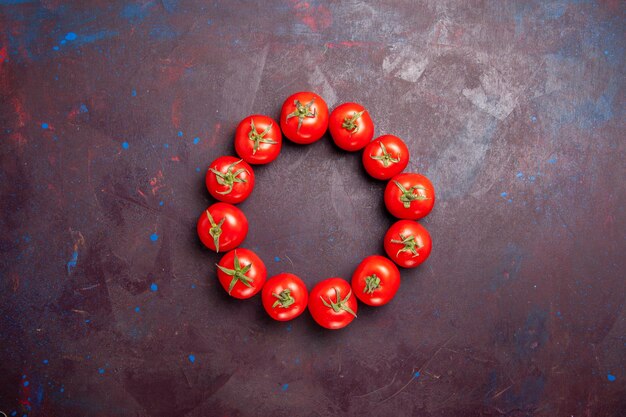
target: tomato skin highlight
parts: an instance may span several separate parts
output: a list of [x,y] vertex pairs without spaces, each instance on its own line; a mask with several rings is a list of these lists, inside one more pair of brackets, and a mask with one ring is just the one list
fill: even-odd
[[[280,152],[282,144],[282,136],[279,124],[268,116],[255,114],[247,117],[242,120],[237,127],[234,141],[236,153],[245,161],[249,164],[266,164],[271,162],[277,158]],[[254,132],[251,130],[254,125]]]
[[[237,204],[245,200],[251,193],[254,187],[255,179],[254,172],[250,165],[241,159],[230,156],[221,156],[214,160],[210,165],[207,171],[205,179],[206,186],[211,196],[219,201],[232,204]],[[218,179],[220,175],[225,179],[221,179],[226,184],[220,184]]]
[[327,105],[321,97],[311,92],[299,92],[292,95],[286,99],[282,106],[280,120],[280,128],[285,137],[294,142],[300,144],[310,144],[320,139],[327,130],[329,114]]
[[367,110],[360,104],[348,102],[350,103],[344,103],[335,108],[330,115],[329,122],[329,130],[334,143],[341,149],[352,152],[359,150],[366,146],[372,140],[374,133],[374,124]]
[[[425,261],[430,255],[432,248],[432,243],[430,235],[426,228],[414,221],[410,220],[399,220],[390,227],[386,233],[384,239],[384,247],[387,254],[396,264],[404,268],[412,268],[416,267]],[[405,243],[400,242],[405,241]]]
[[420,174],[412,173],[403,173],[393,177],[388,183],[385,189],[384,196],[385,205],[388,211],[394,216],[400,219],[416,220],[424,217],[430,213],[435,203],[435,193],[434,188],[430,180],[426,177]]
[[[270,317],[278,321],[289,321],[299,316],[306,310],[308,301],[308,291],[305,284],[298,276],[288,273],[282,273],[270,278],[263,287],[262,294],[262,301],[264,308]],[[276,296],[284,295],[289,301],[287,302],[288,306],[283,307],[280,302],[281,298]]]
[[[251,250],[243,248],[238,248],[230,251],[224,255],[217,265],[217,276],[222,286],[232,297],[240,299],[247,299],[257,294],[262,288],[265,282],[267,274],[265,265],[261,259]],[[224,271],[223,267],[228,271],[237,271],[237,259],[241,268],[238,268],[246,272],[235,276]],[[248,286],[243,283],[244,280],[251,286]],[[251,265],[247,271],[248,265]]]
[[388,303],[393,299],[399,288],[400,284],[400,272],[394,263],[386,257],[376,255],[365,258],[358,266],[352,276],[352,287],[354,294],[358,297],[359,301],[371,306],[381,306]]
[[[241,210],[231,204],[218,202],[208,207],[200,216],[197,223],[197,232],[200,239],[205,246],[211,250],[219,253],[219,251],[225,252],[233,249],[240,245],[245,239],[247,235],[249,226],[247,218]],[[211,235],[212,226],[211,218],[214,224],[218,226],[214,233],[215,237]],[[216,248],[216,237],[219,248]],[[208,210],[210,217],[206,214]]]
[[[345,327],[355,319],[358,306],[357,300],[349,283],[342,278],[334,277],[322,281],[315,285],[309,295],[308,309],[315,321],[321,326],[328,329],[339,329]],[[336,312],[330,305],[332,304],[336,305],[338,310]]]
[[366,146],[362,155],[362,160],[364,167],[368,174],[374,178],[381,180],[389,179],[403,171],[408,164],[410,157],[409,151],[405,143],[398,137],[391,135],[384,135],[377,138]]

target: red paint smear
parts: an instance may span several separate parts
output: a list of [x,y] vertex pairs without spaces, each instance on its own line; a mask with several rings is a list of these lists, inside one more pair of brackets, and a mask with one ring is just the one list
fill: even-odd
[[179,156],[173,156],[172,158],[171,156],[171,161],[178,162],[180,162],[180,160]]
[[156,195],[157,191],[163,187],[162,182],[164,178],[163,174],[161,170],[159,170],[156,175],[155,177],[151,178],[149,182],[151,186],[151,191],[153,195]]
[[0,63],[3,63],[6,59],[8,55],[7,51],[7,47],[5,46],[0,49]]
[[292,0],[293,8],[297,17],[313,31],[315,32],[326,29],[332,25],[332,15],[327,7],[322,5],[316,6],[312,6],[307,2],[298,2]]
[[182,115],[181,106],[182,108],[182,100],[180,97],[176,97],[173,102],[172,104],[171,115],[171,121],[175,128],[180,128],[180,124]]
[[14,109],[15,113],[17,117],[16,126],[18,128],[24,127],[30,118],[30,116],[25,110],[22,101],[18,97],[14,97],[11,99],[11,103]]

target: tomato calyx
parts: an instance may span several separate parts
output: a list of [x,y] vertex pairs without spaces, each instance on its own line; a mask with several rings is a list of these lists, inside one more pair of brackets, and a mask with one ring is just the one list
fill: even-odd
[[365,279],[365,286],[363,290],[364,293],[371,294],[375,291],[381,288],[380,284],[381,280],[380,279],[376,274],[372,274],[371,276],[367,276]]
[[245,183],[248,181],[246,179],[238,178],[239,175],[244,172],[248,172],[244,167],[234,172],[233,171],[234,167],[238,164],[244,160],[241,159],[235,162],[234,162],[227,167],[227,171],[223,173],[211,167],[209,171],[215,174],[218,185],[223,185],[228,187],[227,190],[221,192],[219,191],[215,191],[219,194],[224,195],[231,193],[233,189],[234,183]]
[[417,249],[420,249],[422,246],[417,241],[413,235],[408,235],[410,236],[405,237],[400,233],[400,240],[392,239],[390,243],[397,243],[405,246],[397,252],[396,256],[403,252],[408,252],[413,254],[412,258],[419,256]]
[[219,223],[215,223],[215,222],[208,209],[207,208],[206,213],[207,217],[211,225],[209,232],[210,236],[213,238],[215,247],[217,252],[219,253],[219,237],[222,233],[222,229],[221,227],[226,219],[225,216]]
[[382,155],[370,155],[370,158],[376,160],[381,161],[384,167],[386,168],[393,164],[400,162],[400,158],[393,158],[391,154],[387,151],[385,146],[383,142],[381,140],[379,143],[382,151]]
[[257,131],[253,119],[251,119],[250,126],[251,130],[248,134],[248,139],[254,142],[252,154],[254,155],[258,149],[261,143],[265,143],[273,145],[279,143],[271,139],[264,138],[265,135],[270,132],[273,125],[271,122],[264,131],[260,133]]
[[414,191],[420,189],[418,190],[423,190],[427,189],[423,186],[418,184],[411,187],[408,190],[401,184],[398,181],[394,180],[394,184],[399,188],[402,194],[400,195],[399,199],[403,204],[404,208],[410,208],[411,202],[414,201],[421,201],[426,200],[429,198],[420,194],[415,194]]
[[234,258],[234,269],[229,269],[222,266],[218,264],[216,265],[221,271],[227,275],[232,276],[232,279],[229,285],[228,293],[231,294],[233,288],[238,281],[248,287],[253,287],[250,278],[245,275],[252,267],[252,263],[251,263],[243,267],[242,268],[236,252],[235,251]]
[[287,288],[282,291],[278,294],[272,292],[272,296],[276,297],[278,299],[273,303],[272,308],[276,308],[277,306],[283,308],[287,308],[291,306],[291,305],[295,303],[295,299],[291,295],[291,290]]
[[329,296],[329,301],[324,300],[324,299],[321,295],[320,298],[325,306],[332,309],[334,312],[338,313],[343,310],[347,312],[356,318],[357,317],[353,310],[346,304],[352,294],[351,289],[345,298],[346,299],[341,299],[340,292],[338,288],[334,287],[336,295],[336,301],[333,302]]
[[365,111],[366,110],[363,110],[359,112],[355,112],[352,116],[353,117],[345,117],[343,123],[342,122],[342,127],[346,129],[351,133],[355,133],[358,129],[358,124],[357,126],[356,122],[362,115]]
[[292,117],[298,117],[298,122],[297,131],[299,132],[302,124],[305,117],[309,117],[313,118],[316,117],[316,108],[312,112],[310,108],[314,102],[315,98],[308,102],[308,103],[303,105],[299,100],[294,100],[294,105],[296,106],[296,110],[286,116],[285,123]]

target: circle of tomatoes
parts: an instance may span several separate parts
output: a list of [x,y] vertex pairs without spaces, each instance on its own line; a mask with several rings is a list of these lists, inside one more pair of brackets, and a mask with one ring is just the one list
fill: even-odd
[[384,196],[385,205],[388,211],[394,216],[401,219],[417,220],[429,214],[434,206],[435,200],[435,193],[433,185],[428,178],[420,174],[412,173],[403,173],[393,177],[388,183],[385,189]]
[[296,318],[306,310],[308,299],[308,292],[304,283],[298,276],[288,273],[281,273],[269,279],[265,284],[262,291],[262,303],[267,313],[274,319],[278,321],[287,321]]
[[263,262],[253,251],[243,248],[238,248],[230,251],[224,255],[217,265],[217,275],[221,285],[231,296],[240,299],[246,299],[251,297],[258,293],[262,288],[265,282],[267,273],[266,268]]
[[382,256],[374,255],[365,258],[358,266],[353,274],[351,283],[354,293],[360,301],[371,306],[380,306],[386,304],[393,299],[399,288],[400,284],[400,272],[394,263],[387,258]]
[[355,103],[344,103],[334,109],[331,113],[329,119],[329,130],[334,143],[340,148],[347,151],[356,151],[361,149],[367,145],[372,139],[374,134],[374,125],[368,111],[362,105]]
[[369,175],[377,179],[382,180],[389,179],[403,171],[408,164],[410,156],[409,151],[405,143],[398,137],[391,135],[383,135],[368,144],[363,151],[362,160],[365,169]]
[[350,285],[345,279],[334,277],[322,281],[315,285],[311,291],[309,297],[308,308],[314,320],[323,327],[329,329],[339,329],[344,327],[351,323],[356,317],[357,309],[357,302]]
[[236,204],[245,200],[251,193],[254,187],[255,178],[254,173],[250,165],[243,160],[230,156],[221,156],[214,160],[209,167],[206,174],[205,180],[208,191],[214,198],[220,201],[232,204]]
[[245,161],[250,164],[266,164],[271,162],[277,158],[280,152],[282,143],[282,136],[279,125],[272,118],[262,115],[252,115],[243,119],[237,127],[234,141],[236,153]]
[[249,226],[247,218],[241,210],[231,204],[218,202],[210,206],[200,216],[197,223],[197,232],[202,243],[210,249],[219,253],[220,250],[224,251],[228,251],[235,248],[241,244],[247,235]]
[[397,265],[406,268],[412,268],[416,267],[425,261],[430,254],[432,247],[432,243],[430,235],[427,230],[423,226],[416,222],[411,220],[399,220],[390,227],[386,233],[384,239],[384,247],[387,254]]
[[329,117],[327,104],[321,97],[311,92],[299,92],[292,95],[286,99],[282,106],[280,120],[280,126],[283,134],[292,141],[299,144],[310,144],[320,139],[327,130]]

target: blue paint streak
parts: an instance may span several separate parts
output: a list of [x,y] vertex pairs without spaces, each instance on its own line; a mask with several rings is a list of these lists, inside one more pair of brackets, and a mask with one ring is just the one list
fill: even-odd
[[129,147],[129,143],[127,142],[123,142],[121,146],[122,146],[123,149],[128,149]]
[[137,92],[134,88],[131,92],[131,94],[134,98],[135,97],[137,96]]
[[72,254],[72,258],[67,263],[67,268],[68,274],[71,273],[72,268],[74,268],[77,266],[78,256],[78,252],[76,251],[75,250]]
[[182,137],[183,136],[183,132],[182,131],[178,131],[177,135],[178,137]]
[[413,377],[416,378],[418,378],[420,376],[420,372],[418,371],[415,372]]
[[59,46],[55,45],[52,49],[55,51],[59,51],[60,47],[59,49]]
[[282,385],[281,389],[284,393],[285,390],[286,392],[289,387],[289,385],[290,384],[286,383]]
[[150,290],[154,292],[156,292],[158,289],[158,285],[156,283],[152,283],[150,287]]
[[82,113],[88,113],[89,111],[87,106],[83,103],[82,103],[79,108],[79,112]]
[[47,359],[44,359],[42,362],[42,363],[47,365],[49,362]]
[[98,371],[98,373],[102,375],[103,374],[105,373],[105,369],[103,368],[99,368]]
[[608,375],[607,373],[607,377],[608,381],[613,382],[616,380],[616,376],[609,373]]
[[69,41],[73,41],[77,39],[77,34],[73,32],[68,32],[65,36],[65,40]]
[[140,312],[140,307],[138,306],[134,308],[135,312]]
[[115,37],[119,35],[119,32],[115,31],[104,30],[88,35],[82,35],[73,43],[76,45],[82,45],[91,44],[101,40]]
[[501,197],[505,198],[505,196],[506,198],[508,194],[507,193],[507,192],[502,192],[501,195]]
[[280,262],[281,260],[281,258],[277,256],[275,256],[274,259],[275,262]]
[[180,0],[162,0],[162,2],[163,6],[168,13],[174,13],[178,5],[178,1]]
[[159,206],[163,206],[164,204],[163,200],[162,202],[161,200],[159,203]]
[[152,242],[156,242],[157,241],[159,237],[157,233],[156,232],[150,235],[150,239]]
[[15,5],[31,3],[38,1],[39,0],[0,0],[0,5]]
[[195,144],[198,144],[200,140],[199,137],[195,137],[193,140],[194,145]]
[[29,381],[25,381],[23,384],[24,387],[28,387],[29,385]]
[[195,357],[193,354],[190,354],[188,357],[189,361],[192,363],[194,363],[196,358]]
[[42,129],[48,129],[49,127],[48,123],[42,123],[41,126]]

